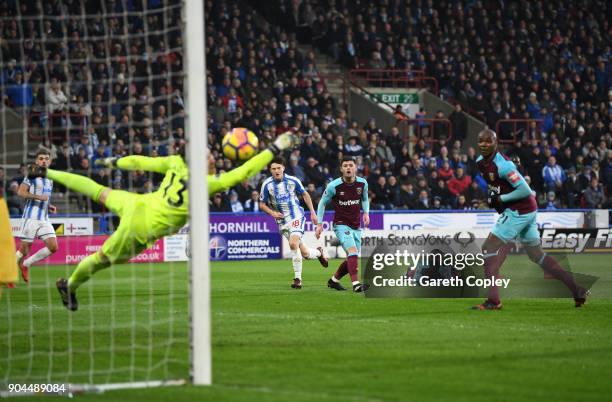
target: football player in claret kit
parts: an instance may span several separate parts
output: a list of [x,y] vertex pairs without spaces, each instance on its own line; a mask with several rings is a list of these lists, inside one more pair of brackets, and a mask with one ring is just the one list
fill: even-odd
[[370,222],[369,213],[368,182],[364,179],[356,176],[357,167],[355,161],[352,157],[344,157],[341,162],[341,177],[334,180],[328,184],[320,201],[317,210],[318,223],[315,233],[318,240],[322,234],[322,224],[326,206],[329,202],[333,200],[334,211],[333,226],[336,236],[347,254],[347,258],[339,267],[335,273],[328,281],[328,287],[339,291],[346,290],[339,282],[348,272],[352,281],[353,291],[362,292],[367,290],[367,284],[361,284],[358,277],[358,259],[361,247],[361,235],[360,222],[361,210],[363,210],[363,221],[364,227],[368,227]]
[[263,182],[260,194],[260,209],[275,218],[279,226],[281,234],[288,239],[291,252],[294,277],[291,287],[295,289],[302,289],[302,258],[311,259],[317,258],[323,267],[328,267],[328,260],[325,255],[322,247],[314,248],[309,248],[301,241],[304,231],[305,219],[304,210],[300,205],[298,196],[302,197],[309,210],[313,224],[317,225],[317,218],[310,195],[305,190],[300,180],[296,177],[285,174],[285,163],[281,157],[277,157],[269,164],[269,169],[272,176],[268,178]]
[[[536,223],[537,206],[534,194],[514,163],[506,156],[498,151],[498,144],[496,132],[486,128],[478,134],[478,146],[482,155],[477,159],[478,169],[488,185],[488,202],[500,215],[490,234],[484,243],[482,249],[485,260],[485,277],[490,278],[496,278],[509,250],[507,243],[517,240],[522,243],[530,259],[537,264],[550,276],[563,282],[570,290],[574,298],[576,308],[584,305],[588,291],[584,288],[577,284],[571,273],[563,269],[555,259],[543,252],[540,243],[540,237]],[[488,291],[487,301],[473,308],[480,310],[498,310],[502,308],[497,286],[491,286]]]
[[[139,170],[165,174],[158,190],[147,194],[137,194],[126,191],[107,188],[84,176],[50,169],[46,171],[46,176],[62,184],[71,190],[79,192],[102,204],[121,218],[118,228],[104,243],[101,249],[82,260],[68,280],[61,278],[57,280],[56,285],[64,305],[67,309],[74,311],[79,309],[75,291],[95,273],[112,265],[125,262],[153,245],[155,241],[165,236],[174,234],[184,226],[188,219],[188,186],[189,174],[187,165],[181,154],[165,157],[149,157],[133,155],[120,158],[108,158],[97,161],[97,165],[128,170]],[[300,140],[289,132],[281,135],[266,149],[237,168],[223,174],[214,174],[214,159],[209,154],[209,174],[207,178],[209,195],[225,190],[258,173],[279,153],[296,145]]]
[[[43,176],[51,162],[49,150],[40,149],[36,154],[35,164],[29,166],[28,175],[19,186],[18,195],[26,200],[22,221],[20,235],[21,241],[19,249],[16,253],[17,262],[20,268],[23,281],[29,283],[29,269],[31,265],[46,258],[57,251],[58,247],[55,231],[49,219],[49,213],[57,213],[57,208],[51,203],[51,195],[53,188],[53,181]],[[45,246],[28,258],[24,259],[29,253],[35,238],[42,240]]]

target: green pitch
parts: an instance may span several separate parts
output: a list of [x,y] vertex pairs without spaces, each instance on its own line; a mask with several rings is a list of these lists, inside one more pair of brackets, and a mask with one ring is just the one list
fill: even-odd
[[[575,309],[570,299],[506,299],[504,310],[479,312],[467,309],[479,299],[367,299],[354,293],[330,291],[324,285],[338,262],[332,260],[330,269],[322,270],[315,261],[304,262],[304,289],[297,291],[289,287],[292,272],[289,261],[215,263],[212,267],[213,311],[213,355],[214,387],[173,387],[79,395],[80,400],[124,400],[139,401],[184,400],[339,401],[402,400],[425,401],[602,401],[612,393],[612,276],[609,254],[572,255],[573,269],[601,277],[594,287],[594,296],[584,309]],[[66,274],[70,267],[34,268],[30,293],[23,285],[4,294],[0,303],[0,380],[7,377],[6,355],[10,349],[13,358],[8,378],[17,378],[26,373],[44,383],[48,372],[54,373],[51,381],[64,381],[68,372],[72,382],[122,382],[134,380],[187,377],[188,369],[187,273],[185,264],[123,265],[97,274],[92,283],[84,285],[79,293],[80,311],[71,314],[62,307],[53,284],[56,277]],[[526,257],[510,257],[505,266],[526,264]],[[9,342],[6,336],[8,325],[15,335]],[[54,350],[54,358],[46,356],[49,349]],[[32,329],[34,337],[25,335]]]

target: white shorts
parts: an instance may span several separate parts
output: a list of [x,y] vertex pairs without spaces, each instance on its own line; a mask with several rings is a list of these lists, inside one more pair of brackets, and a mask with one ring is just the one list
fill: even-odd
[[301,217],[293,220],[279,227],[280,232],[284,237],[288,239],[292,236],[298,235],[300,238],[304,235],[305,217]]
[[56,237],[55,231],[52,225],[49,221],[38,220],[34,219],[24,219],[22,223],[20,237],[22,241],[29,242],[33,242],[37,238],[44,240],[52,237]]

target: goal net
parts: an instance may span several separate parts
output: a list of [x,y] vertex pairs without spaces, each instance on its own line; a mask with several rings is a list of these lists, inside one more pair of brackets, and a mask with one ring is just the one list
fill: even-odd
[[[39,148],[49,149],[53,161],[51,168],[85,177],[112,190],[144,195],[157,190],[165,174],[158,172],[106,168],[95,163],[105,158],[138,155],[160,157],[185,153],[191,171],[198,171],[199,189],[189,188],[190,202],[205,206],[205,162],[190,157],[194,152],[202,155],[206,146],[204,134],[188,146],[191,129],[205,130],[204,75],[203,46],[203,5],[179,0],[118,0],[100,1],[78,0],[13,0],[0,6],[0,93],[2,97],[0,128],[0,182],[10,210],[12,229],[19,249],[24,220],[32,218],[18,192],[24,181],[25,165],[33,162]],[[209,345],[191,344],[191,339],[208,340],[208,287],[198,288],[208,277],[205,246],[194,253],[194,268],[190,270],[185,250],[189,229],[161,239],[140,254],[133,247],[134,259],[96,272],[77,289],[78,311],[70,312],[62,304],[56,284],[57,278],[69,278],[81,260],[100,249],[106,240],[117,232],[118,224],[136,225],[150,217],[142,209],[125,216],[93,201],[89,197],[56,181],[49,202],[57,207],[57,214],[48,214],[57,238],[57,251],[29,267],[29,284],[21,280],[12,289],[4,289],[0,301],[0,391],[6,392],[10,384],[72,384],[72,390],[103,389],[181,383],[195,377],[192,367],[208,367],[210,359]],[[44,248],[54,248],[37,237],[25,259]],[[190,294],[197,294],[205,315],[190,309]],[[200,232],[207,227],[206,207],[197,211]],[[185,42],[191,41],[191,47],[201,47],[194,57],[188,57]],[[189,78],[187,67],[201,70],[201,76]],[[188,84],[203,91],[202,95],[186,92]],[[209,368],[196,384],[210,382]],[[198,233],[192,241],[206,241],[206,233]],[[193,336],[193,316],[201,335]],[[191,101],[199,112],[190,112]]]

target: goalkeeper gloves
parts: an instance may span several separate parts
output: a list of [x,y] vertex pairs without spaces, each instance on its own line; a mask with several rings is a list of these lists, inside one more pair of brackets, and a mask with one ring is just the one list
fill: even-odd
[[298,145],[300,141],[298,136],[288,131],[278,136],[275,141],[267,148],[275,154],[279,154],[281,152],[285,150],[290,149]]
[[29,180],[33,180],[39,177],[45,177],[46,175],[46,171],[47,171],[46,167],[43,167],[36,164],[32,164],[28,166],[27,175],[27,176]]
[[118,159],[117,157],[109,157],[101,159],[97,159],[94,164],[94,165],[108,168],[115,168],[117,166],[116,163]]

